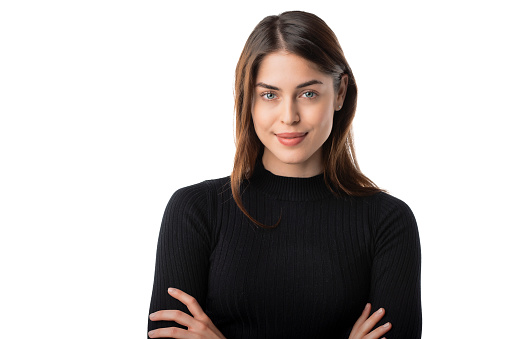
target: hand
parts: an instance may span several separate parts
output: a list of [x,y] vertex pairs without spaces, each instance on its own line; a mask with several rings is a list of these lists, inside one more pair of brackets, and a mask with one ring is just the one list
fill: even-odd
[[385,311],[382,307],[368,318],[371,308],[371,304],[369,302],[365,308],[361,315],[354,325],[349,337],[349,339],[378,339],[392,328],[389,322],[371,332],[372,328],[379,322],[384,315]]
[[215,326],[210,319],[204,312],[194,297],[176,288],[169,288],[168,293],[173,297],[177,299],[186,305],[192,316],[178,310],[161,310],[150,314],[151,321],[159,321],[163,320],[176,322],[187,327],[187,330],[176,327],[161,328],[150,331],[147,335],[151,338],[175,338],[226,339],[222,334]]

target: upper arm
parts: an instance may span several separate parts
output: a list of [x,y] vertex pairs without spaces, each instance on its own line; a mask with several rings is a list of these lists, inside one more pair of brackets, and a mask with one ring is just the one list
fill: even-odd
[[373,261],[372,269],[370,298],[373,312],[382,307],[385,308],[386,313],[382,320],[376,327],[388,322],[392,322],[392,328],[386,335],[392,339],[402,338],[406,339],[421,338],[422,317],[421,313],[421,252],[419,235],[416,220],[410,208],[403,201],[383,193],[377,201],[375,215]]
[[[172,297],[166,292],[169,287],[179,288],[194,297],[204,310],[208,283],[209,257],[211,249],[210,240],[210,218],[209,191],[203,183],[180,189],[174,193],[168,203],[163,216],[157,246],[155,272],[150,308],[150,313],[160,310],[171,309],[183,311],[190,314],[185,305]],[[173,322],[162,321],[154,322],[148,319],[148,329],[173,326],[184,327]]]

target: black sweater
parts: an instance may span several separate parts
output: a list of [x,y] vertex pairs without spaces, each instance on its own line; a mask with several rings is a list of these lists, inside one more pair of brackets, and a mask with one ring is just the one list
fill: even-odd
[[[259,161],[253,177],[242,184],[242,198],[245,206],[252,216],[265,224],[273,224],[282,216],[280,226],[271,230],[258,228],[241,212],[232,198],[229,177],[206,181],[177,190],[170,199],[164,214],[158,241],[153,289],[149,313],[165,309],[178,309],[189,313],[186,307],[167,293],[167,287],[176,287],[195,297],[211,320],[227,338],[348,338],[353,325],[368,302],[372,303],[372,312],[383,306],[387,313],[377,327],[390,320],[392,328],[385,336],[390,339],[404,339],[421,338],[420,245],[417,226],[413,213],[403,201],[383,192],[367,197],[337,197],[326,187],[322,174],[309,178],[295,178],[278,176],[267,171]],[[148,319],[148,330],[163,327],[178,326],[171,322],[153,322]]]

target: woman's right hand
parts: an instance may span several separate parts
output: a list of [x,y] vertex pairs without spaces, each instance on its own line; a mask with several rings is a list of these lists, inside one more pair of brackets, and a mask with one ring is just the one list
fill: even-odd
[[384,315],[385,312],[383,308],[381,308],[369,317],[370,312],[372,304],[368,303],[365,308],[361,315],[354,325],[348,339],[378,339],[386,333],[391,329],[391,324],[388,322],[371,332],[372,328],[379,322]]

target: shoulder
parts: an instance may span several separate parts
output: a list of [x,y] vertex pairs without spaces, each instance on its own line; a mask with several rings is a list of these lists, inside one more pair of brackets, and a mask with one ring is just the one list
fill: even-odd
[[363,208],[368,210],[371,218],[377,219],[382,218],[395,213],[413,214],[409,206],[402,200],[388,193],[382,191],[371,195],[365,196],[349,196],[343,199],[347,201],[363,206]]
[[229,186],[230,176],[215,179],[205,180],[198,183],[182,187],[175,191],[170,198],[166,208],[165,214],[177,212],[178,213],[190,212],[203,213],[209,210],[216,200],[218,195],[228,190]]
[[170,202],[187,203],[191,203],[199,201],[208,196],[212,197],[223,192],[229,188],[230,178],[229,176],[220,178],[205,180],[198,183],[182,187],[176,190],[171,197]]
[[229,183],[229,176],[217,179],[207,180],[194,184],[182,187],[175,191],[170,198],[164,212],[161,228],[161,236],[166,235],[169,237],[174,236],[181,238],[185,234],[191,233],[196,235],[196,238],[202,239],[204,244],[209,244],[215,221],[216,207],[217,197],[219,193]]
[[378,235],[385,232],[395,233],[400,232],[408,232],[418,236],[418,229],[416,220],[414,214],[408,204],[402,200],[390,194],[384,192],[380,192],[375,194],[368,199],[370,207],[370,215],[375,231]]
[[381,215],[390,214],[396,212],[409,214],[413,215],[411,208],[402,200],[392,195],[385,192],[378,192],[373,197],[375,201],[376,208],[378,209],[378,213],[383,214]]
[[171,197],[171,200],[180,201],[188,201],[199,200],[199,198],[202,198],[207,195],[212,195],[220,192],[229,187],[230,180],[229,176],[220,178],[205,180],[194,184],[185,186],[180,188],[175,191]]

